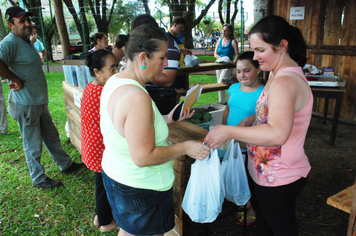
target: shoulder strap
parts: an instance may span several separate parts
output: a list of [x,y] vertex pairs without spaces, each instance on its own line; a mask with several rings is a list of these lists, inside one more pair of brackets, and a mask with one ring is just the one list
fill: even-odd
[[121,99],[123,96],[132,91],[137,90],[142,90],[142,89],[138,87],[133,87],[135,88],[131,88],[123,92],[117,99],[113,107],[112,113],[111,116],[111,120],[114,121],[114,112],[116,107],[118,103]]

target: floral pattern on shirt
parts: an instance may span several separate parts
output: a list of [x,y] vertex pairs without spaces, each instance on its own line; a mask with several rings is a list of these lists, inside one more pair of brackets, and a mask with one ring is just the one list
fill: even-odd
[[[281,146],[267,147],[258,146],[254,145],[249,145],[248,150],[249,157],[255,168],[256,173],[258,179],[262,180],[262,182],[268,185],[273,183],[275,180],[275,170],[279,168],[281,156]],[[268,103],[265,99],[261,99],[262,97],[257,101],[256,108],[256,117],[253,126],[264,124],[268,123]]]

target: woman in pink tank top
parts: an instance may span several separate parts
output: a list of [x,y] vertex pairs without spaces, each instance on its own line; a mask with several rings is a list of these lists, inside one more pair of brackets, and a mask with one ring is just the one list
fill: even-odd
[[312,93],[303,73],[302,68],[306,62],[306,44],[300,30],[290,25],[284,18],[277,16],[267,16],[260,21],[251,29],[250,36],[251,47],[254,51],[254,60],[258,60],[262,71],[270,71],[270,77],[256,105],[256,115],[249,117],[233,128],[218,124],[213,130],[209,132],[204,141],[212,148],[216,148],[230,138],[248,143],[248,165],[250,180],[250,186],[252,194],[251,203],[256,212],[257,226],[257,235],[274,235],[279,236],[286,235],[291,236],[298,235],[295,216],[295,205],[297,197],[305,185],[310,168],[309,162],[304,150],[304,144],[312,113],[313,98]]

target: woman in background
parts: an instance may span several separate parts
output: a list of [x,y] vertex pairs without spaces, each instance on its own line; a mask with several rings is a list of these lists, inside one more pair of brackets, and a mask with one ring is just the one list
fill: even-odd
[[96,214],[94,218],[94,226],[99,227],[101,232],[113,230],[117,228],[117,224],[113,218],[112,210],[108,201],[105,189],[103,184],[101,163],[103,152],[105,148],[100,128],[100,103],[101,93],[105,84],[110,77],[118,72],[118,67],[115,56],[109,51],[104,49],[100,49],[92,53],[88,53],[86,60],[86,63],[89,68],[90,73],[95,79],[85,87],[81,102],[81,150],[83,163],[87,166],[87,168],[95,172],[95,184]]
[[[234,33],[233,26],[229,24],[224,24],[223,27],[222,32],[222,36],[223,36],[216,45],[214,53],[214,58],[219,59],[226,56],[229,57],[230,61],[234,63],[234,65],[239,54],[238,49],[238,44],[236,40],[234,38]],[[225,69],[221,70],[216,70],[217,80],[218,83],[221,83],[223,79],[232,74],[233,69]],[[226,102],[226,92],[224,89],[223,91],[219,91],[219,102],[223,102],[222,103]],[[234,61],[234,55],[236,59]]]
[[91,37],[90,38],[94,45],[94,47],[93,48],[89,50],[89,52],[93,52],[100,49],[106,49],[108,46],[108,41],[109,41],[106,34],[102,32],[98,32]]

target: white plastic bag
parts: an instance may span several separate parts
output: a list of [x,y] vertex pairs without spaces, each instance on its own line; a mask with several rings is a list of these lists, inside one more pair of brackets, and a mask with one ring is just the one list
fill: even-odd
[[231,61],[231,59],[227,56],[223,56],[225,57],[222,57],[216,60],[217,63],[230,63]]
[[198,57],[197,57],[194,55],[189,55],[189,54],[185,56],[184,59],[184,64],[188,67],[192,67],[197,66],[199,65],[199,61]]
[[225,190],[226,192],[226,200],[233,202],[237,205],[245,205],[251,196],[246,173],[244,162],[244,155],[241,154],[240,146],[238,142],[234,143],[232,139],[222,161],[222,172]]
[[214,221],[222,210],[222,206],[225,196],[225,192],[221,176],[221,167],[217,152],[217,150],[210,150],[210,155],[202,161],[198,160],[191,166],[191,173],[182,203],[182,208],[194,222],[203,223],[210,223]]

